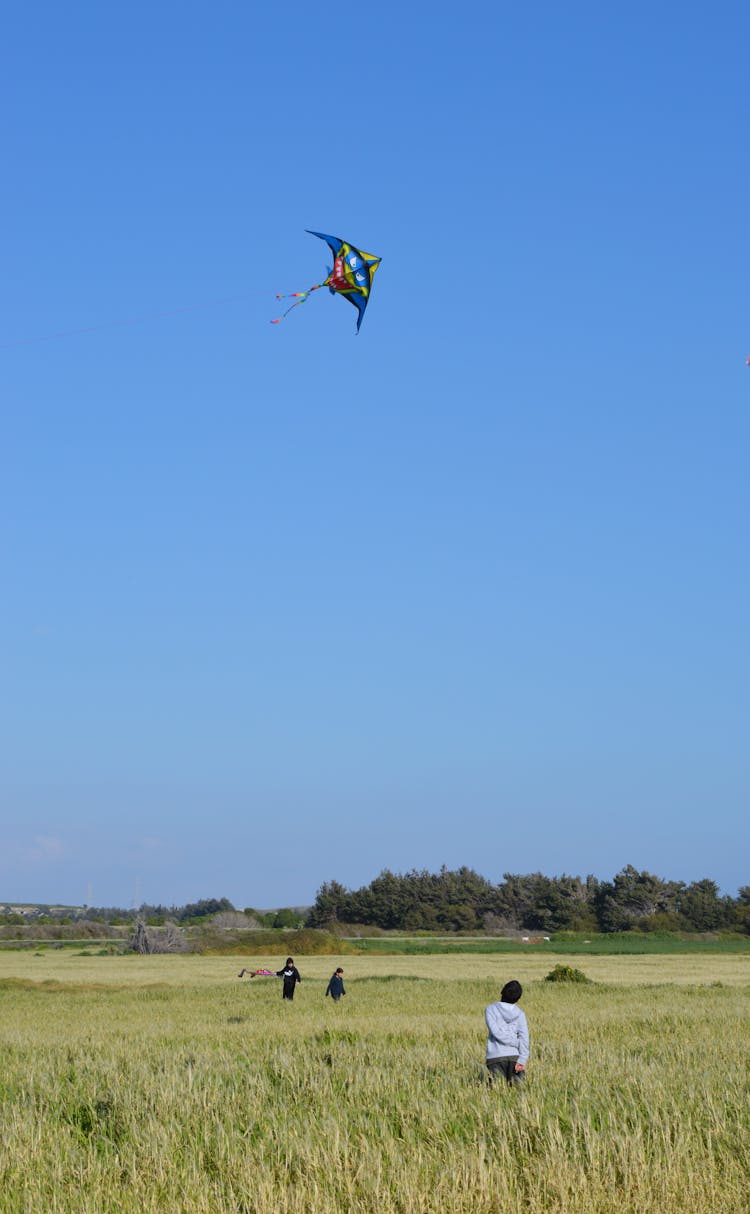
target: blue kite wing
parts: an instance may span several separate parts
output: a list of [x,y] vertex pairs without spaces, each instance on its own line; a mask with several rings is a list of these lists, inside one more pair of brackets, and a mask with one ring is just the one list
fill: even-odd
[[339,238],[317,232],[307,229],[306,232],[313,235],[326,242],[331,250],[334,260],[338,255],[340,250],[344,242]]
[[370,297],[364,297],[359,294],[346,294],[342,293],[343,297],[354,306],[357,308],[359,314],[355,331],[359,332],[363,317]]

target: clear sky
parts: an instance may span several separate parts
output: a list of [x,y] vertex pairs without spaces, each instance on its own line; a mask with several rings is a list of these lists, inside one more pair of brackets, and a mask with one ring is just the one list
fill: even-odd
[[[0,899],[172,904],[224,895],[241,907],[310,903],[323,880],[365,885],[381,870],[470,866],[495,881],[506,871],[612,875],[628,862],[674,880],[713,877],[729,894],[750,881],[748,470],[750,400],[748,279],[750,8],[737,2],[458,4],[55,3],[5,3],[0,57],[3,189],[0,198],[0,801]],[[383,257],[359,337],[354,308],[322,291],[277,327],[275,292],[301,290],[324,277],[328,250],[303,229],[337,234]]]

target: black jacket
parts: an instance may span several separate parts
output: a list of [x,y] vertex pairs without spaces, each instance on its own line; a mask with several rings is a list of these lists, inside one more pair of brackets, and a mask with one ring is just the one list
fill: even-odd
[[296,966],[290,966],[276,972],[277,976],[283,978],[284,989],[284,993],[293,992],[297,983],[302,981]]

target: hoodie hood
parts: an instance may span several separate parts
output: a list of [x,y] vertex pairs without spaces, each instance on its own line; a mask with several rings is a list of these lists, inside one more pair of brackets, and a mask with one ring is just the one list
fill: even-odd
[[520,1013],[520,1009],[517,1004],[511,1004],[500,1001],[494,1005],[500,1015],[505,1022],[510,1025],[518,1021]]

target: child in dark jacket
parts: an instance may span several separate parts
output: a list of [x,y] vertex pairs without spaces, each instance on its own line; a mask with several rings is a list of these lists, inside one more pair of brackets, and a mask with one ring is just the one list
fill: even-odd
[[292,958],[288,957],[284,968],[276,972],[276,976],[283,979],[282,999],[292,1001],[294,997],[296,985],[301,982],[301,978]]
[[325,992],[326,996],[330,995],[334,1001],[339,1001],[341,997],[346,994],[344,987],[343,976],[344,971],[342,967],[338,967],[335,971],[330,980],[327,988]]

